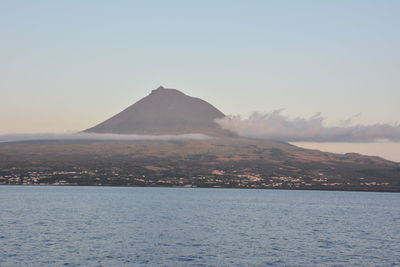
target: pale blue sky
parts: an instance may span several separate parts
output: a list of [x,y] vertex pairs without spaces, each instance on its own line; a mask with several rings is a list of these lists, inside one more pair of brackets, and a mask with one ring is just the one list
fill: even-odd
[[357,123],[400,122],[400,1],[339,0],[335,1],[266,1],[36,1],[0,0],[0,133],[45,132],[59,132],[85,129],[98,123],[132,104],[160,85],[179,89],[190,95],[200,97],[210,102],[227,114],[247,114],[253,110],[268,111],[285,107],[288,114],[305,117],[321,111],[332,124],[360,112]]

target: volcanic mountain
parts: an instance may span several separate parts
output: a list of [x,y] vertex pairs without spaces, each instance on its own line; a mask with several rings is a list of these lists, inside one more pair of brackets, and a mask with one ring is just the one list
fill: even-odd
[[225,136],[233,134],[223,129],[213,120],[225,117],[222,112],[207,102],[198,98],[189,96],[175,89],[171,89],[160,86],[160,87],[152,91],[151,94],[145,97],[116,115],[93,127],[86,130],[84,132],[103,133],[126,134],[155,135],[181,134],[200,133],[215,136]]
[[203,100],[188,96],[177,90],[160,87],[147,96],[118,114],[85,132],[148,135],[163,135],[201,133],[214,137],[203,140],[194,139],[176,142],[156,140],[148,141],[83,140],[57,140],[30,142],[0,142],[0,184],[25,184],[106,185],[227,187],[250,188],[310,189],[385,191],[393,191],[400,192],[400,164],[379,158],[350,153],[346,154],[336,154],[301,148],[282,142],[241,137],[220,128],[213,120],[225,117],[222,112]]

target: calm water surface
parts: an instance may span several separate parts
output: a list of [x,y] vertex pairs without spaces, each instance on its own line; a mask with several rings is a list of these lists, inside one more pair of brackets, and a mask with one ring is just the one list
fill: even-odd
[[201,189],[163,188],[15,186],[0,186],[0,266],[297,266],[400,266],[400,194],[390,193],[339,192],[269,190]]

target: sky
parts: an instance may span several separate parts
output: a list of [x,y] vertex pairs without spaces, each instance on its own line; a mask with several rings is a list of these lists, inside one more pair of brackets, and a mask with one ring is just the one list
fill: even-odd
[[335,125],[351,117],[359,124],[400,123],[400,71],[400,1],[339,0],[335,1],[278,0],[226,1],[90,1],[40,1],[0,0],[0,134],[19,133],[37,133],[77,131],[91,127],[113,115],[147,95],[160,85],[181,90],[188,95],[199,97],[214,105],[228,115],[250,115],[253,111],[266,112],[281,109],[287,114],[307,118],[321,111],[327,125]]

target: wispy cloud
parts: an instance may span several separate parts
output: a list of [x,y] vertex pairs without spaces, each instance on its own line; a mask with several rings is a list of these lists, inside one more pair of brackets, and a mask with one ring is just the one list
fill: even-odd
[[148,140],[161,141],[182,141],[194,139],[199,140],[204,140],[212,138],[203,134],[194,134],[172,135],[133,135],[111,134],[85,133],[79,133],[59,133],[57,134],[53,133],[31,134],[12,134],[0,135],[0,142],[34,141],[59,140],[88,140],[119,141],[138,141],[142,140],[144,141]]
[[292,118],[282,114],[282,110],[278,110],[265,114],[255,112],[248,117],[244,118],[240,116],[229,116],[215,121],[223,128],[234,132],[241,136],[291,142],[298,141],[327,142],[370,142],[380,140],[400,141],[400,125],[383,124],[365,125],[357,125],[349,126],[354,116],[346,120],[342,121],[341,126],[331,127],[324,126],[324,119],[319,112],[310,118]]

